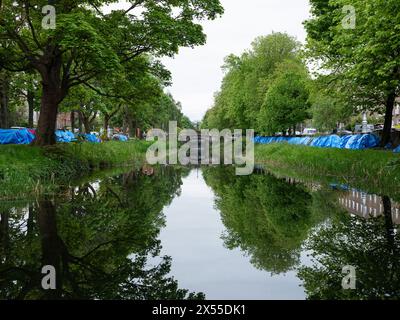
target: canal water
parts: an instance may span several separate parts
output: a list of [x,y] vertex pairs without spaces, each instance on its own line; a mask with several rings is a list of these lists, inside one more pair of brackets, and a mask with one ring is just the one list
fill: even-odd
[[[400,222],[400,206],[395,199],[382,195],[371,195],[344,185],[307,183],[290,178],[279,178],[261,169],[251,176],[237,177],[232,167],[185,168],[181,167],[145,167],[125,173],[106,173],[87,178],[75,184],[61,186],[56,194],[39,195],[35,198],[0,202],[0,299],[36,299],[55,298],[96,299],[173,299],[196,298],[220,299],[353,299],[400,298],[400,245],[398,229]],[[43,290],[43,266],[51,265],[56,272],[56,290]]]

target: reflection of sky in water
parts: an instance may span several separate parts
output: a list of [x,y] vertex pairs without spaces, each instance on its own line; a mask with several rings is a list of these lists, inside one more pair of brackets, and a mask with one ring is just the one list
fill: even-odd
[[[242,252],[238,249],[232,250],[225,248],[221,236],[225,230],[218,211],[214,209],[214,195],[211,189],[206,184],[200,171],[193,170],[188,177],[183,180],[182,195],[174,200],[170,206],[164,210],[166,217],[166,226],[161,232],[160,237],[163,249],[160,255],[168,255],[172,257],[172,267],[171,274],[178,280],[180,287],[189,289],[191,291],[200,291],[206,294],[207,299],[305,299],[304,291],[300,286],[301,282],[296,276],[296,272],[289,272],[284,275],[277,275],[271,276],[268,272],[258,270],[252,266],[249,257],[244,257]],[[304,253],[301,260],[304,264],[308,259]]]

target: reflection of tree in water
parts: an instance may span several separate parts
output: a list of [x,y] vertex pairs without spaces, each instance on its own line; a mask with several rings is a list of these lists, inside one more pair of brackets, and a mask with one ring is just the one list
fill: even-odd
[[292,184],[268,174],[236,177],[232,168],[206,168],[204,172],[205,180],[213,189],[217,196],[216,204],[221,213],[222,219],[227,231],[224,237],[225,245],[231,249],[239,247],[250,255],[253,264],[258,268],[275,273],[285,272],[293,269],[299,262],[302,242],[306,239],[310,229],[316,222],[310,210],[311,196],[301,184]]
[[[381,217],[366,219],[356,216],[343,215],[337,216],[331,223],[326,224],[311,237],[307,244],[307,248],[313,251],[314,263],[312,267],[302,267],[298,275],[302,278],[309,299],[400,299],[400,240],[397,227],[393,224],[390,199],[384,196],[383,201],[385,215]],[[342,280],[345,275],[342,272],[342,268],[349,265],[356,267],[357,277],[356,290],[342,290]]]
[[[160,228],[164,224],[163,207],[170,203],[180,188],[182,171],[165,168],[150,177],[134,173],[108,178],[94,184],[86,184],[66,192],[62,196],[71,200],[65,201],[48,197],[41,198],[30,211],[30,228],[25,227],[26,214],[15,215],[10,208],[2,208],[0,230],[1,248],[0,255],[0,297],[5,298],[31,299],[44,298],[152,299],[177,299],[202,297],[202,294],[190,294],[185,290],[178,289],[178,282],[168,276],[171,260],[166,256],[155,266],[148,263],[149,258],[159,256],[160,244],[157,238]],[[40,273],[42,265],[54,265],[57,271],[57,291],[44,291],[40,289],[41,277],[44,276]]]

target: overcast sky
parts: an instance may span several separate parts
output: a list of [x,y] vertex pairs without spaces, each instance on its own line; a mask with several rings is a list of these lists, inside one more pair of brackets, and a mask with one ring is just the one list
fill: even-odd
[[173,85],[168,89],[183,106],[183,112],[192,120],[201,120],[206,110],[212,106],[214,93],[219,90],[223,76],[221,67],[226,56],[233,53],[238,55],[250,47],[251,43],[257,36],[269,34],[273,31],[286,32],[304,42],[306,34],[302,22],[309,17],[309,4],[307,0],[221,0],[226,12],[222,17],[214,21],[203,23],[204,30],[207,35],[207,45],[193,49],[183,48],[174,59],[164,59],[163,62],[173,75]]
[[222,17],[214,21],[202,23],[207,37],[206,45],[192,49],[182,48],[177,56],[173,59],[163,59],[164,64],[172,72],[173,85],[167,89],[173,94],[174,98],[182,103],[184,113],[193,121],[201,120],[206,111],[212,106],[214,93],[219,90],[223,76],[221,68],[225,57],[232,53],[239,55],[245,50],[249,48],[252,42],[257,36],[266,35],[274,32],[286,32],[304,42],[306,35],[302,23],[309,15],[309,4],[307,0],[220,0],[226,12]]

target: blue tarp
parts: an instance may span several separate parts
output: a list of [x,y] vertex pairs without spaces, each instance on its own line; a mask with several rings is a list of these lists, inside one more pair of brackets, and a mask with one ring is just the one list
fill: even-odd
[[33,134],[27,129],[0,129],[0,144],[30,144],[35,138],[34,134]]
[[[58,142],[69,143],[77,141],[77,139],[73,133],[71,131],[57,130],[55,134],[56,134],[56,141]],[[93,143],[100,143],[101,141],[96,135],[92,134],[85,134],[81,135],[78,135],[82,137],[87,141]]]
[[394,150],[395,153],[400,153],[400,146],[399,146],[395,149]]
[[93,143],[100,143],[101,141],[100,137],[99,139],[95,134],[85,134],[84,136],[86,140],[87,141]]
[[[353,136],[351,135],[347,135],[342,137],[339,145],[339,148],[344,149],[345,149],[349,141],[350,140],[351,140]],[[356,137],[355,135],[354,137]]]
[[267,144],[284,142],[295,145],[304,145],[316,147],[327,148],[338,148],[343,149],[362,150],[376,147],[379,145],[380,141],[379,137],[373,134],[365,134],[361,135],[351,135],[340,137],[337,135],[322,136],[313,138],[309,137],[255,137],[254,142],[261,144]]
[[113,136],[113,140],[115,140],[123,142],[127,142],[129,140],[128,137],[122,134],[117,134]]
[[56,137],[56,141],[58,142],[69,143],[75,141],[77,141],[75,136],[72,132],[68,131],[61,130],[57,130],[55,133]]
[[333,135],[329,136],[322,136],[317,138],[312,141],[311,146],[317,147],[332,148],[339,148],[341,140],[342,139],[338,136],[336,135]]
[[377,136],[373,134],[366,134],[362,135],[358,135],[356,136],[357,138],[352,141],[351,140],[349,140],[347,145],[346,146],[347,149],[352,149],[361,150],[373,148],[379,146],[380,142],[380,138]]
[[[27,129],[0,129],[0,144],[29,144],[35,139],[35,135]],[[64,130],[56,130],[55,134],[57,142],[62,143],[70,143],[78,140],[77,139],[74,134],[70,131]],[[101,141],[96,135],[92,134],[86,134],[82,136],[86,139],[86,141],[93,143],[100,143]],[[128,141],[128,137],[121,135],[120,141]]]

